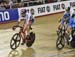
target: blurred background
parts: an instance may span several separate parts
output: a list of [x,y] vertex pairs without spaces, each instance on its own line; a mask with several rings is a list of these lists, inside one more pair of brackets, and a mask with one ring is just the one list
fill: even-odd
[[[0,0],[0,10],[7,9],[15,8],[26,7],[31,6],[44,4],[57,2],[66,1],[70,1],[68,0]],[[72,0],[74,1],[75,1],[75,0]]]

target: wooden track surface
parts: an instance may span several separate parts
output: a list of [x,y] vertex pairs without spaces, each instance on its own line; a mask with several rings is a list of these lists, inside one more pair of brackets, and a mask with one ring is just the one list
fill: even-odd
[[[0,27],[0,57],[75,57],[75,53],[74,50],[70,49],[65,47],[63,50],[59,51],[56,49],[56,41],[57,37],[56,32],[58,24],[58,20],[62,17],[63,13],[59,13],[61,14],[50,15],[48,16],[44,16],[42,17],[36,18],[35,22],[32,27],[33,27],[33,30],[36,34],[36,39],[32,47],[31,48],[27,48],[25,45],[23,46],[20,45],[18,49],[14,51],[13,52],[10,48],[10,44],[9,46],[10,42],[10,40],[14,33],[18,32],[18,28],[16,31],[13,31],[12,28],[11,30],[12,26],[16,25],[16,22],[14,22],[7,24],[1,24]],[[22,25],[22,22],[21,23]]]

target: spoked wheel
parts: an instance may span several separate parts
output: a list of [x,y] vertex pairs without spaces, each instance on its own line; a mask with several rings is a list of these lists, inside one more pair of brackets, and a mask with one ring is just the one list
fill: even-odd
[[65,44],[65,39],[62,37],[60,36],[57,38],[56,45],[57,50],[60,50],[64,48]]
[[31,32],[30,33],[30,34],[27,38],[26,46],[29,47],[31,47],[35,40],[35,33]]
[[14,34],[10,42],[10,48],[13,50],[15,50],[19,45],[21,41],[21,38],[19,34],[17,33],[15,34]]

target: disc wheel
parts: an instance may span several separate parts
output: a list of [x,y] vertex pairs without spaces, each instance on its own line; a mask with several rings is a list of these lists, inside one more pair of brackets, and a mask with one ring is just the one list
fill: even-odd
[[31,47],[35,40],[35,33],[31,32],[30,33],[30,34],[27,38],[26,46],[29,47]]

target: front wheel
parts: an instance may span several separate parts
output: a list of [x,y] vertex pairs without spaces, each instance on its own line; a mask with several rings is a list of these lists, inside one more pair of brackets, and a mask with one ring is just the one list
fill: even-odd
[[10,48],[13,50],[15,50],[19,45],[21,41],[21,37],[20,37],[19,33],[16,33],[16,35],[15,33],[11,39],[10,44]]
[[58,37],[56,41],[56,46],[57,50],[60,50],[64,48],[65,44],[65,39],[63,37],[59,36]]
[[27,38],[26,46],[29,47],[31,47],[35,40],[35,33],[31,32],[30,33],[30,34]]

